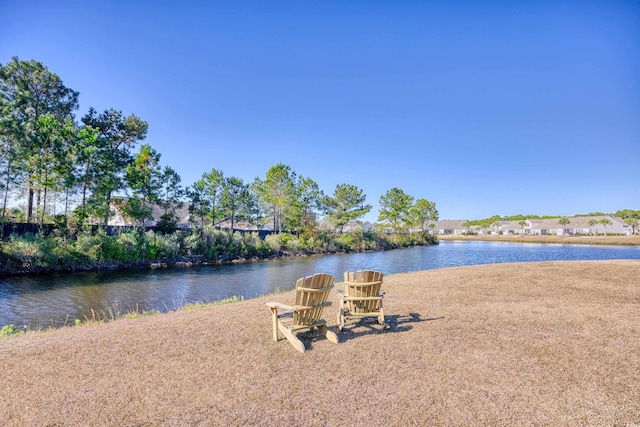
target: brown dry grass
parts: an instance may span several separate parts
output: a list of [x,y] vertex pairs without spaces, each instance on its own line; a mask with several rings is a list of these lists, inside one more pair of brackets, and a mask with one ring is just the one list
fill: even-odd
[[442,241],[448,240],[495,241],[530,243],[547,243],[570,244],[587,244],[591,245],[595,244],[606,245],[640,245],[640,235],[624,236],[568,236],[546,235],[473,235],[466,236],[464,235],[437,235],[438,239]]
[[[308,336],[306,354],[297,353],[286,341],[271,342],[269,310],[263,304],[268,300],[290,302],[292,292],[232,304],[7,338],[0,340],[0,425],[7,426],[178,426],[310,425],[314,426],[533,425],[624,425],[640,422],[640,261],[597,261],[505,264],[453,268],[387,276],[385,280],[387,318],[392,330],[383,332],[373,319],[349,323],[338,345]],[[336,303],[325,312],[330,325],[335,325]]]

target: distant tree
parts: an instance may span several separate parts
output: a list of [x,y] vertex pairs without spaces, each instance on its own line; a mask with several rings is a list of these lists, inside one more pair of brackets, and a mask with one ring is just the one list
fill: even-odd
[[558,219],[558,224],[563,226],[563,234],[567,233],[566,232],[566,228],[565,230],[566,225],[570,224],[571,221],[566,217],[562,217]]
[[632,234],[636,234],[636,230],[638,227],[639,223],[639,219],[635,218],[625,218],[624,220],[625,224],[626,224],[632,227]]
[[595,228],[593,230],[593,235],[595,236],[597,231],[595,227],[599,222],[596,220],[594,219],[590,219],[588,223],[591,231],[591,228]]
[[518,223],[521,227],[522,234],[524,234],[524,229],[527,224],[528,223],[524,220],[520,220]]
[[406,224],[410,222],[410,212],[413,202],[413,197],[407,194],[402,190],[396,187],[394,187],[380,197],[380,209],[378,217],[378,221],[389,221],[394,231],[398,232],[401,228],[400,224]]
[[615,212],[615,216],[619,217],[623,219],[624,223],[632,227],[632,234],[635,234],[640,220],[640,210],[632,210],[626,209],[628,210],[623,210]]
[[434,234],[434,230],[436,226],[436,224],[434,223],[430,223],[428,227],[431,229],[431,233],[432,235]]
[[421,198],[416,200],[414,205],[411,207],[410,212],[411,217],[414,223],[420,226],[422,231],[424,232],[426,227],[429,225],[429,221],[437,221],[439,218],[439,214],[436,208],[436,204],[426,199]]
[[466,221],[462,222],[461,226],[465,228],[465,234],[469,234],[470,232],[470,230],[471,224],[469,220],[464,220]]
[[363,190],[354,185],[346,184],[339,184],[336,187],[332,196],[326,195],[322,198],[322,206],[327,215],[327,219],[342,233],[344,226],[351,221],[366,215],[371,209],[372,205],[364,205],[367,196],[363,194]]
[[490,224],[494,228],[497,235],[499,232],[499,230],[503,222],[502,221],[499,216],[498,219],[497,219]]
[[607,234],[607,225],[611,225],[612,223],[608,218],[604,218],[600,220],[599,223],[603,225],[604,229],[605,237]]

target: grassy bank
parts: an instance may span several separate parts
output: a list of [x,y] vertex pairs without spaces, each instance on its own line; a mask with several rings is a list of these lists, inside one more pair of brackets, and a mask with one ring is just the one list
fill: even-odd
[[[299,354],[286,341],[272,342],[268,300],[291,302],[291,292],[229,304],[0,339],[0,421],[6,426],[78,426],[309,425],[316,426],[363,425],[624,425],[640,421],[640,331],[636,315],[640,309],[640,261],[583,261],[506,264],[454,268],[393,275],[385,278],[387,320],[392,330],[383,332],[373,319],[349,323],[338,345],[306,335],[307,353]],[[337,310],[335,302],[324,314],[333,329]]]
[[640,235],[626,236],[571,236],[541,235],[537,236],[533,235],[512,236],[504,235],[480,235],[471,235],[467,236],[463,235],[437,235],[439,241],[448,241],[452,240],[461,241],[498,241],[509,242],[532,243],[580,244],[599,245],[640,245]]
[[107,235],[103,229],[85,231],[72,236],[61,233],[12,235],[0,243],[0,274],[17,274],[62,271],[95,270],[134,267],[150,267],[183,264],[238,262],[242,260],[320,254],[378,251],[413,246],[437,244],[437,239],[425,233],[390,234],[374,231],[369,232],[331,233],[327,232],[295,235],[284,233],[268,235],[263,239],[256,233],[229,232],[206,226],[204,230],[183,231],[167,234],[139,229],[129,230],[116,235]]

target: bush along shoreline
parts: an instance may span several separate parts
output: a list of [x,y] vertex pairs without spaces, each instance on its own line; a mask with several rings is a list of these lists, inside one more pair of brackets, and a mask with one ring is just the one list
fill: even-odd
[[293,256],[380,251],[405,247],[429,245],[439,243],[436,237],[423,232],[390,234],[378,231],[334,233],[325,232],[296,235],[285,233],[267,235],[263,240],[257,233],[244,233],[219,230],[212,227],[206,227],[202,230],[182,231],[168,234],[140,229],[129,230],[114,236],[107,235],[104,230],[84,231],[72,236],[55,232],[46,236],[42,233],[18,235],[13,235],[0,243],[0,275],[120,269],[135,267],[153,268],[175,266],[186,266],[210,263],[233,263],[255,260]]

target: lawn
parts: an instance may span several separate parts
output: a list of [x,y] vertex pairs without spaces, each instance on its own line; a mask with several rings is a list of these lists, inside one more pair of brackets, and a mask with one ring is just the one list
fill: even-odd
[[[270,314],[265,301],[292,302],[292,292],[235,303],[37,333],[0,339],[0,426],[282,426],[307,425],[313,426],[540,425],[632,425],[640,420],[640,261],[578,261],[488,265],[442,269],[385,276],[385,308],[391,329],[385,332],[373,319],[348,322],[338,345],[310,334],[304,338],[308,351],[299,354],[286,340],[272,342]],[[330,327],[335,330],[337,303],[324,311]]]

